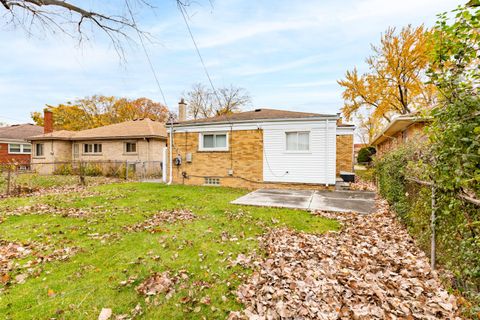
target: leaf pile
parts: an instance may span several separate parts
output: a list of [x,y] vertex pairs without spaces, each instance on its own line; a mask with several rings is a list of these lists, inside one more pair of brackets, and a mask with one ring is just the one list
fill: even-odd
[[[142,295],[149,296],[155,296],[159,294],[164,294],[168,300],[176,291],[175,286],[180,283],[186,281],[190,278],[188,274],[185,270],[180,270],[172,275],[169,271],[161,272],[163,273],[156,272],[152,274],[147,278],[140,284],[135,288],[138,293]],[[186,286],[182,285],[182,289]]]
[[161,211],[157,213],[150,218],[140,223],[135,224],[131,226],[124,227],[129,231],[146,231],[151,233],[155,233],[161,231],[160,227],[164,225],[165,223],[172,224],[178,221],[188,221],[193,220],[197,218],[190,210],[184,209],[176,209],[172,210],[166,211]]
[[457,311],[456,300],[443,289],[435,271],[431,270],[428,260],[423,252],[418,249],[409,235],[389,210],[385,202],[379,202],[379,210],[371,215],[364,215],[333,213],[317,213],[332,218],[339,218],[345,223],[342,231],[318,235],[295,232],[285,228],[272,230],[262,238],[262,243],[269,256],[254,263],[255,271],[247,283],[240,286],[237,292],[238,299],[247,307],[243,312],[231,312],[229,319],[271,319],[290,318],[315,319],[455,319]]
[[367,181],[359,180],[352,183],[350,185],[350,190],[363,191],[376,191],[376,188],[373,182]]

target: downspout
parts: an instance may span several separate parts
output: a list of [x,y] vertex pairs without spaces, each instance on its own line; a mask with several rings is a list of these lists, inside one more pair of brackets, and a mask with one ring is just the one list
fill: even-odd
[[173,152],[173,117],[171,117],[170,133],[169,150],[169,180],[167,183],[167,185],[171,185],[173,180],[173,158],[172,160]]

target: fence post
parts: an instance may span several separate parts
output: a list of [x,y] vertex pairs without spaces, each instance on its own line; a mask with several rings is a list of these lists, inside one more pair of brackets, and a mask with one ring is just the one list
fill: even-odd
[[11,179],[11,169],[10,165],[7,165],[8,170],[7,171],[7,195],[11,194],[10,193]]
[[431,267],[433,271],[435,269],[436,255],[435,225],[436,223],[436,212],[435,191],[435,186],[432,182],[431,190],[432,194],[431,199],[431,247]]
[[85,184],[85,179],[84,174],[83,163],[81,160],[79,163],[79,173],[80,183],[83,187]]
[[128,161],[125,161],[126,170],[125,179],[126,180],[128,180],[129,172],[129,168]]

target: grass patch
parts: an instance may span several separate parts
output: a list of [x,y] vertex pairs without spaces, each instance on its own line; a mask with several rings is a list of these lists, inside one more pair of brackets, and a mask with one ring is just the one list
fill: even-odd
[[[239,253],[249,254],[255,251],[259,252],[257,237],[271,227],[285,226],[298,230],[314,233],[319,233],[339,228],[338,222],[310,215],[308,212],[284,209],[236,206],[228,202],[246,194],[245,190],[214,187],[168,186],[159,184],[139,183],[100,185],[91,189],[96,192],[94,196],[82,197],[78,194],[50,195],[38,197],[4,199],[0,204],[0,218],[5,219],[0,225],[1,239],[18,242],[44,242],[59,248],[66,246],[80,248],[79,252],[67,261],[48,262],[39,266],[38,275],[27,278],[25,283],[4,287],[4,293],[0,292],[0,319],[37,319],[54,318],[77,319],[96,319],[102,308],[112,308],[115,315],[128,313],[139,303],[143,311],[142,319],[178,319],[225,318],[230,310],[237,310],[242,307],[236,301],[234,293],[236,288],[251,271],[240,266],[229,267],[229,258],[235,259]],[[152,273],[168,271],[174,273],[184,270],[190,276],[177,286],[174,294],[167,300],[164,295],[152,296],[149,303],[135,291],[136,287]],[[188,209],[196,215],[197,219],[166,224],[154,233],[125,231],[125,227],[144,221],[159,210]],[[18,206],[31,205],[37,203],[44,203],[58,206],[86,208],[97,213],[84,218],[75,218],[44,214],[34,215],[11,216],[6,213]],[[132,279],[126,286],[119,283],[128,279]],[[201,303],[210,299],[210,304]]]

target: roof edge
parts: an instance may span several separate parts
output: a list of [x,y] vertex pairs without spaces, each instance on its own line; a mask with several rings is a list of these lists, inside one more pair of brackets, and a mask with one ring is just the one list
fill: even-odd
[[[399,116],[394,119],[389,123],[387,127],[384,128],[381,133],[378,134],[368,145],[372,146],[376,145],[377,141],[381,138],[384,137],[391,138],[391,136],[387,136],[386,133],[394,124],[400,121],[410,121],[409,125],[413,123],[420,122],[428,122],[432,121],[433,117],[429,117],[407,116]],[[395,134],[399,132],[401,130],[398,130],[391,134]],[[402,128],[405,129],[406,127]]]
[[[186,123],[178,122],[173,124],[173,126],[178,128],[182,127],[195,126],[201,126],[216,125],[237,123],[254,123],[275,122],[298,121],[310,121],[319,120],[338,119],[338,115],[323,115],[321,116],[310,117],[300,118],[271,118],[248,120],[231,120],[203,122],[192,122]],[[170,125],[166,125],[167,129]]]

